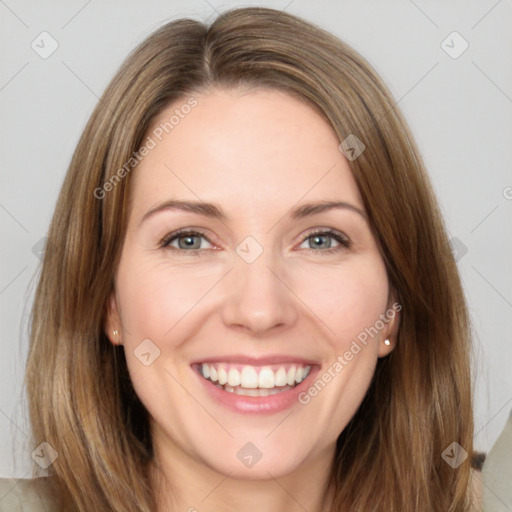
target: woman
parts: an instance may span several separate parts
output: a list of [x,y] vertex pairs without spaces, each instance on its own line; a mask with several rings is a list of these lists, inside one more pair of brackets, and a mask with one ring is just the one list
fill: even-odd
[[330,34],[298,18],[272,9],[246,8],[224,13],[209,28],[193,20],[177,20],[156,31],[127,58],[100,100],[75,151],[48,234],[48,246],[33,309],[31,340],[26,379],[36,452],[51,476],[30,481],[53,510],[150,511],[235,509],[365,511],[465,511],[477,508],[470,467],[473,431],[469,321],[458,273],[434,195],[415,143],[386,86],[362,57]]

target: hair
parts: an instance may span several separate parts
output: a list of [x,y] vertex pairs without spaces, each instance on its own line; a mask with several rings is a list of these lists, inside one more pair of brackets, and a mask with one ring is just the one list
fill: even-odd
[[350,510],[354,512],[395,510],[461,512],[471,509],[470,457],[455,470],[443,460],[442,453],[454,441],[473,454],[473,421],[471,375],[471,328],[461,282],[434,193],[414,139],[389,90],[367,61],[348,45],[326,31],[295,16],[269,8],[241,8],[223,12],[210,26],[188,18],[166,23],[135,48],[119,68],[90,117],[71,160],[52,219],[30,321],[30,345],[25,378],[34,443],[48,442],[59,454],[49,469],[55,495],[70,512],[95,510],[125,512],[155,511],[156,503],[148,472],[153,454],[147,411],[132,388],[122,347],[112,345],[103,329],[126,228],[132,172],[125,167],[141,147],[155,118],[166,106],[216,88],[260,88],[277,90],[293,96],[313,107],[332,127],[341,142],[354,133],[365,145],[364,153],[349,163],[356,181],[392,287],[402,307],[396,349],[378,361],[374,377],[359,409],[337,439],[330,484],[335,491],[332,511]]

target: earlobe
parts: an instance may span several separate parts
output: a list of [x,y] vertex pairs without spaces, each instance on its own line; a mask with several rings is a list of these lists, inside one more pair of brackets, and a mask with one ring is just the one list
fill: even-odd
[[395,347],[395,346],[394,342],[393,344],[390,338],[385,338],[380,341],[380,343],[378,355],[379,358],[385,357],[391,353]]
[[398,302],[393,302],[393,305],[387,310],[385,316],[389,319],[384,331],[383,332],[380,340],[378,357],[380,358],[389,355],[395,348],[397,344],[398,331],[400,320],[400,311],[402,308]]
[[106,334],[112,344],[117,345],[122,345],[122,336],[121,321],[120,316],[118,311],[117,300],[115,295],[115,291],[113,290],[110,295],[108,303],[104,328]]

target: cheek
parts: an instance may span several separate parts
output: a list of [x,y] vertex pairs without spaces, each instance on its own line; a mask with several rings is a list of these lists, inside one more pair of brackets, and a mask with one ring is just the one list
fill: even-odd
[[386,270],[383,261],[376,253],[364,258],[356,258],[344,265],[337,267],[317,267],[303,273],[296,287],[301,290],[300,295],[305,304],[309,306],[324,326],[326,336],[337,349],[342,349],[366,329],[372,327],[385,311],[387,305],[389,288]]
[[139,338],[144,337],[157,340],[164,338],[175,325],[198,305],[202,298],[215,283],[218,277],[214,268],[204,266],[181,264],[178,268],[170,267],[168,263],[155,261],[149,258],[127,259],[120,264],[116,286],[118,290],[122,320],[127,332]]

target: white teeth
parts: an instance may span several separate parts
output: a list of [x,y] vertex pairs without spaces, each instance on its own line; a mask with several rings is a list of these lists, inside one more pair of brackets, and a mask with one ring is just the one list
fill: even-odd
[[203,363],[201,369],[202,369],[202,373],[205,378],[211,377],[210,376],[210,372],[209,365],[205,363]]
[[275,384],[274,373],[271,368],[267,367],[263,367],[260,371],[258,378],[258,388],[264,388],[268,389],[273,388]]
[[238,386],[239,386],[241,382],[240,377],[240,372],[236,369],[235,368],[231,368],[228,372],[228,384],[233,387]]
[[296,368],[295,366],[291,366],[287,374],[287,381],[288,385],[293,386],[295,383]]
[[245,389],[240,387],[240,388],[237,389],[236,393],[240,395],[249,396],[255,397],[260,396],[260,390],[256,389]]
[[227,383],[228,381],[228,375],[224,367],[223,368],[222,366],[218,368],[218,380],[219,384],[223,385]]
[[282,367],[275,373],[275,386],[283,386],[287,385],[287,374],[286,370]]
[[258,375],[256,371],[253,367],[249,366],[243,366],[241,373],[241,383],[244,388],[250,389],[254,389],[258,387]]
[[288,390],[293,388],[290,385],[282,388],[262,389],[246,389],[242,387],[238,386],[234,388],[228,385],[223,386],[216,384],[217,387],[227,392],[243,396],[249,396],[253,397],[264,396],[268,396],[280,393]]
[[[270,366],[261,367],[257,372],[257,367],[253,367],[248,365],[243,366],[241,371],[234,367],[226,369],[226,363],[213,365],[215,364],[201,363],[200,368],[203,377],[221,386],[225,385],[225,389],[229,391],[239,387],[246,390],[270,390],[287,386],[292,387],[301,382],[307,377],[311,369],[311,365],[304,366],[291,364],[287,372],[283,365],[274,371]],[[260,395],[247,395],[250,396],[262,396]]]

